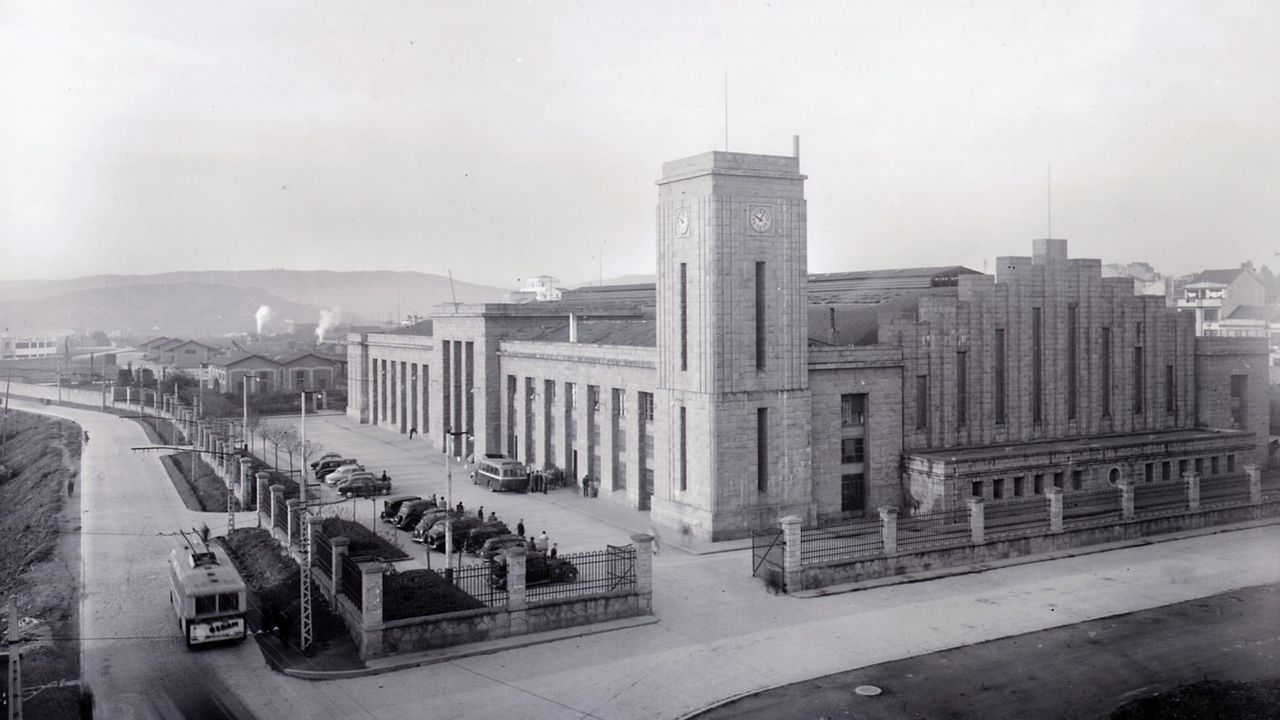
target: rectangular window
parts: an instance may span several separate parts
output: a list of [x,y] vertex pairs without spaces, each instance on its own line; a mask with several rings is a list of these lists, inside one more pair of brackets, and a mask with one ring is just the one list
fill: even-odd
[[1045,478],[1044,474],[1036,474],[1033,479],[1033,494],[1040,495],[1044,493],[1044,480]]
[[1067,320],[1067,341],[1068,345],[1067,370],[1068,375],[1067,381],[1068,419],[1075,419],[1077,415],[1077,383],[1078,373],[1077,368],[1078,346],[1078,306],[1071,303],[1068,307]]
[[680,362],[682,371],[688,371],[688,345],[687,332],[688,328],[687,317],[687,263],[680,263],[679,325],[680,341]]
[[755,325],[756,347],[756,369],[765,369],[766,303],[765,262],[755,262]]
[[1163,461],[1161,465],[1161,478],[1163,481],[1167,481],[1171,479],[1171,462],[1167,461]]
[[654,418],[654,397],[653,393],[645,392],[639,392],[638,397],[639,411],[642,424],[647,424],[653,422]]
[[1180,478],[1186,474],[1188,470],[1188,462],[1186,459],[1178,460],[1178,464],[1179,478]]
[[974,497],[979,498],[983,497],[983,481],[980,480],[971,482],[971,496]]
[[768,491],[768,412],[767,408],[757,408],[757,489],[762,494]]
[[843,438],[841,442],[841,462],[844,464],[864,462],[864,438]]
[[865,514],[865,481],[863,473],[854,473],[841,475],[841,508],[842,512],[860,515]]
[[217,612],[217,595],[202,595],[194,597],[195,605],[195,615],[213,614]]
[[1002,499],[1004,495],[1004,478],[998,478],[993,481],[992,495],[993,499]]
[[1248,375],[1239,374],[1231,376],[1230,385],[1230,400],[1232,429],[1244,429],[1247,424],[1247,414],[1246,395],[1248,383]]
[[685,406],[680,406],[679,411],[679,431],[680,473],[680,481],[679,490],[686,491],[688,487],[687,436],[687,415]]
[[1203,458],[1194,458],[1194,470],[1197,475],[1203,475]]
[[1219,474],[1219,456],[1211,456],[1210,469],[1211,474],[1215,476]]
[[928,406],[929,402],[928,381],[928,375],[917,375],[916,380],[916,428],[922,430],[928,428]]
[[317,379],[316,383],[319,390],[323,390],[327,389],[327,381],[325,377],[322,376]]
[[958,426],[964,426],[967,421],[967,351],[958,351],[956,366],[956,421]]
[[1020,497],[1024,495],[1025,477],[1023,476],[1014,476],[1013,491],[1014,497]]
[[1053,473],[1053,485],[1055,488],[1064,489],[1064,472],[1058,471]]
[[1079,470],[1072,470],[1072,488],[1075,490],[1081,490],[1083,487],[1083,471]]
[[866,401],[867,396],[863,394],[842,394],[841,399],[841,409],[842,427],[861,426],[865,425]]
[[1140,346],[1134,348],[1133,387],[1133,414],[1141,414],[1144,412],[1145,381],[1144,372],[1144,348]]
[[1042,335],[1043,331],[1042,322],[1042,309],[1035,306],[1032,310],[1032,387],[1033,423],[1041,423],[1043,419],[1043,374]]
[[1166,365],[1165,382],[1166,413],[1176,413],[1176,394],[1175,373],[1173,365]]
[[995,423],[1000,426],[1006,422],[1007,414],[1006,391],[1006,356],[1005,329],[996,329],[994,350],[995,356],[995,376],[994,381],[995,403]]
[[1236,470],[1235,454],[1228,454],[1226,457],[1226,465],[1228,473],[1234,473]]
[[1102,417],[1109,417],[1111,413],[1111,372],[1112,366],[1111,343],[1111,327],[1102,327],[1101,332],[1101,356],[1100,360],[1101,368],[1100,377],[1101,389]]
[[1144,480],[1149,483],[1154,481],[1154,463],[1145,463],[1144,472]]

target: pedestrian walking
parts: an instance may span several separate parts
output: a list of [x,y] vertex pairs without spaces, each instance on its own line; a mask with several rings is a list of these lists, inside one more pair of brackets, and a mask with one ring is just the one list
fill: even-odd
[[484,513],[484,509],[483,506],[480,506],[478,512],[478,520],[483,521],[485,517]]
[[83,431],[83,438],[84,444],[88,445],[89,439],[89,434],[87,431]]
[[650,528],[650,534],[652,538],[652,552],[655,556],[659,554],[659,550],[660,540],[656,525],[651,523]]
[[381,476],[381,480],[386,483],[389,479],[387,474],[385,470],[383,470]]
[[464,506],[462,501],[459,501],[456,506],[456,512],[461,514],[464,510]]
[[544,530],[543,530],[537,540],[537,549],[545,553],[548,549],[550,543],[548,533]]
[[550,557],[554,558],[557,557],[558,551],[558,544],[553,544],[550,553]]
[[412,426],[410,429],[409,434],[409,439],[413,440],[413,438],[417,433],[418,432],[416,426]]
[[518,522],[516,530],[516,535],[523,537],[525,529],[522,517]]
[[491,511],[489,515],[488,521],[491,522],[496,522],[497,520],[496,512],[495,511]]

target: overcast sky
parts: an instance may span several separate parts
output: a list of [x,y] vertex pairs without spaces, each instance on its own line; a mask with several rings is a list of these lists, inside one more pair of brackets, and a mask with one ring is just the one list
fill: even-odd
[[1052,235],[1071,240],[1071,254],[1114,262],[1146,260],[1168,274],[1256,261],[1280,268],[1280,7],[1278,2],[781,2],[352,2],[69,3],[0,1],[0,279],[53,278],[91,274],[261,268],[421,270],[504,287],[538,273],[575,283],[605,276],[654,271],[654,185],[664,161],[724,147],[727,70],[729,148],[734,151],[790,154],[792,134],[802,135],[802,169],[808,176],[810,270],[815,272],[959,263],[980,269],[997,255],[1029,254],[1031,239],[1047,233],[1047,169],[1052,162]]

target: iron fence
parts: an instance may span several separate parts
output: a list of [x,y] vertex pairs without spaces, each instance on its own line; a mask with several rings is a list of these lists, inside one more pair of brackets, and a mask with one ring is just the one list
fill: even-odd
[[634,545],[621,546],[610,546],[605,550],[564,555],[556,558],[545,558],[533,555],[527,556],[526,575],[526,595],[529,602],[570,597],[595,595],[635,589],[636,583],[635,569],[636,549]]
[[491,566],[487,563],[442,571],[423,569],[383,573],[383,621],[389,621],[429,616],[488,607],[505,607],[507,599],[506,591],[494,589],[488,581]]
[[968,545],[971,541],[968,507],[910,515],[906,517],[899,517],[897,527],[897,547],[900,552],[906,552]]
[[287,531],[288,525],[288,520],[287,509],[286,511],[274,513],[274,526],[278,529]]
[[341,570],[340,591],[359,609],[363,610],[363,575],[357,561],[345,554],[341,561]]
[[766,528],[752,531],[752,576],[760,576],[762,569],[765,574],[772,572],[783,572],[783,553],[785,546],[782,528]]
[[804,529],[801,532],[801,564],[814,564],[877,555],[883,551],[883,539],[881,519],[863,519]]
[[321,532],[313,532],[313,542],[314,544],[312,556],[315,566],[321,569],[327,574],[332,576],[332,545],[328,536]]
[[1200,503],[1202,507],[1209,506],[1225,506],[1248,503],[1250,498],[1247,477],[1242,474],[1231,475],[1202,478],[1200,482]]
[[1189,508],[1188,500],[1187,487],[1185,483],[1180,481],[1164,481],[1155,483],[1134,485],[1134,516],[1147,516],[1185,511]]
[[984,508],[984,533],[987,538],[1048,534],[1050,526],[1049,502],[1047,498],[1038,496],[1022,499],[985,503]]
[[1106,488],[1099,490],[1068,493],[1064,495],[1063,506],[1063,524],[1070,527],[1119,522],[1122,516],[1121,490],[1117,488]]

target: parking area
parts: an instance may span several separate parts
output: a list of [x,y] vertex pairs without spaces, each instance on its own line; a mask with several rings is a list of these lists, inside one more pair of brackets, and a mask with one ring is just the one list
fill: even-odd
[[[475,514],[483,507],[486,518],[492,511],[514,531],[518,521],[523,520],[526,537],[546,531],[561,554],[604,549],[604,545],[628,545],[632,534],[649,531],[648,513],[632,510],[605,497],[585,498],[571,486],[540,493],[494,492],[471,482],[475,464],[452,463],[452,505],[462,502],[465,509]],[[433,493],[442,498],[447,494],[446,456],[432,448],[420,435],[414,439],[357,423],[338,413],[308,416],[306,430],[308,441],[321,444],[323,452],[333,451],[354,459],[378,476],[385,470],[392,480],[392,494],[410,493],[429,498]],[[422,567],[443,567],[445,556],[410,541],[410,535],[376,519],[382,508],[382,497],[342,499],[333,488],[318,482],[320,497],[325,504],[324,514],[337,514],[360,521],[405,550]],[[277,417],[266,422],[297,425],[297,417]],[[464,562],[478,562],[473,556],[464,554]]]

